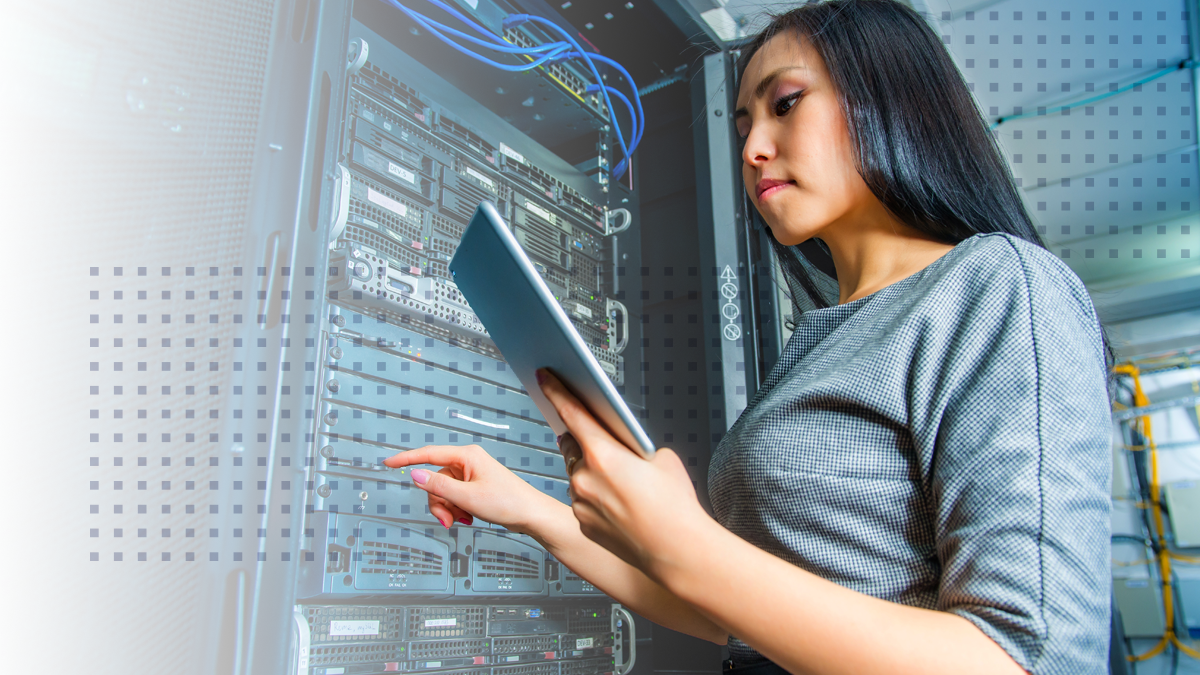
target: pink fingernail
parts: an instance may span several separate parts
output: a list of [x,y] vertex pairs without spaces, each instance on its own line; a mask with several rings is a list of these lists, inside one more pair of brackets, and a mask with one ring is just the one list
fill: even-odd
[[424,485],[428,480],[430,476],[430,472],[422,469],[415,469],[411,471],[411,478],[419,485]]
[[545,383],[546,379],[546,373],[541,369],[535,370],[536,379],[539,385]]
[[469,520],[465,518],[461,518],[457,521],[465,525],[469,525],[471,524]]
[[440,518],[438,518],[439,524],[441,524],[443,527],[448,529],[450,527]]

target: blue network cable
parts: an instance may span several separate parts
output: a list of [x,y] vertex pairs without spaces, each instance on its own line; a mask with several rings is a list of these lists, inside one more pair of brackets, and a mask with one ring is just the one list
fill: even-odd
[[[397,0],[385,0],[449,46],[475,60],[492,67],[509,72],[527,71],[549,64],[572,59],[583,60],[597,83],[589,86],[586,93],[599,91],[612,120],[623,159],[613,168],[613,175],[618,178],[624,173],[632,154],[640,143],[644,129],[644,114],[636,85],[626,69],[617,62],[601,55],[587,53],[569,32],[547,19],[533,15],[513,14],[505,18],[502,25],[506,29],[528,21],[547,26],[566,39],[533,47],[519,47],[497,36],[454,8],[439,0],[427,0],[481,35],[484,39],[465,33],[427,17],[403,5]],[[451,35],[488,50],[523,56],[531,59],[529,63],[518,65],[500,63],[461,45],[452,39]],[[633,101],[616,89],[604,84],[595,61],[612,67],[625,77],[633,91]],[[631,142],[626,143],[621,127],[617,122],[610,94],[624,104],[631,117]]]
[[[644,119],[635,114],[635,107],[626,96],[617,89],[605,85],[605,89],[610,94],[616,97],[624,103],[631,117],[633,128],[632,141],[623,159],[614,167],[613,172],[615,176],[620,177],[625,173],[625,169],[640,141],[644,125]],[[614,114],[613,124],[619,128]],[[637,105],[640,109],[640,100]],[[637,94],[635,89],[635,99]]]
[[[614,68],[625,78],[632,90],[633,94],[633,100],[636,106],[637,114],[637,119],[640,120],[639,129],[644,130],[644,122],[645,118],[640,99],[640,95],[637,87],[632,77],[624,67],[618,62],[605,56],[598,54],[594,54],[589,57]],[[637,131],[636,139],[630,147],[631,151],[637,146],[641,138],[641,131]]]
[[[503,26],[508,28],[527,21],[542,25],[550,28],[566,39],[575,49],[579,56],[587,65],[598,85],[603,85],[604,80],[600,75],[593,58],[600,56],[587,54],[571,34],[554,22],[539,16],[524,14],[512,14],[505,18]],[[603,87],[600,91],[606,107],[613,120],[613,126],[624,158],[613,168],[613,175],[619,177],[623,174],[626,166],[631,157],[631,151],[625,141],[620,125],[616,123],[615,110],[608,93],[608,87]],[[636,97],[636,86],[632,87]]]
[[[633,93],[633,104],[619,90],[604,84],[605,103],[614,119],[613,123],[625,157],[614,168],[613,173],[618,177],[622,175],[629,159],[640,143],[644,129],[645,118],[638,89],[634,80],[627,70],[617,61],[599,54],[590,54],[580,49],[577,53],[573,52],[563,56],[584,59],[589,65],[598,82],[602,82],[592,61],[598,61],[615,69],[626,79]],[[633,128],[631,140],[627,148],[624,144],[620,128],[615,119],[615,112],[606,94],[612,94],[618,96],[630,111]],[[555,24],[539,17],[532,17],[553,26],[570,39],[569,35]],[[588,91],[592,91],[594,86],[589,86]]]
[[[431,24],[436,23],[404,7],[394,0],[387,1],[406,13],[417,23],[451,47],[469,57],[492,67],[509,72],[519,72],[531,70],[557,59],[563,51],[570,49],[570,45],[557,45],[550,49],[532,53],[536,54],[542,51],[549,51],[529,63],[521,65],[512,65],[495,62],[449,39]],[[465,37],[472,39],[464,34],[459,33]]]
[[[644,129],[644,115],[641,108],[640,97],[636,91],[634,92],[636,105],[619,90],[604,84],[604,89],[612,96],[616,96],[625,106],[630,115],[633,128],[631,139],[628,148],[631,154],[640,143]],[[555,60],[578,58],[584,58],[577,52],[570,52],[559,55]],[[595,84],[589,84],[584,93],[594,93],[599,91],[600,87]],[[619,64],[599,55],[589,55],[593,58],[600,58],[619,66]],[[632,78],[627,78],[631,82]]]
[[457,30],[411,10],[395,0],[385,0],[390,4],[400,10],[445,42],[445,36],[440,33],[448,33],[488,49],[500,52],[518,54],[534,54],[548,52],[561,52],[570,48],[569,44],[561,42],[544,44],[532,47],[519,47],[507,42],[500,44],[483,40]]
[[[634,105],[622,92],[615,88],[605,85],[605,87],[610,95],[614,96],[624,104],[628,113],[629,113],[634,127],[632,139],[630,146],[631,153],[635,149],[640,141],[643,128],[642,127],[643,123],[636,114]],[[598,91],[597,85],[589,85],[586,90],[586,93],[592,93]]]

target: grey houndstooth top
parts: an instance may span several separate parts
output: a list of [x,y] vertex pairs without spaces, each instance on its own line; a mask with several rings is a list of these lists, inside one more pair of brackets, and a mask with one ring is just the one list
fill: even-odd
[[[1010,235],[990,234],[969,238],[922,271],[860,300],[803,314],[773,371],[714,452],[709,473],[709,490],[716,519],[743,539],[807,571],[854,590],[897,603],[952,612],[970,620],[1031,673],[1107,673],[1110,599],[1110,421],[1101,337],[1089,296],[1073,271],[1047,251]],[[753,648],[731,636],[729,648],[735,663],[763,660]],[[801,632],[804,624],[781,628]]]

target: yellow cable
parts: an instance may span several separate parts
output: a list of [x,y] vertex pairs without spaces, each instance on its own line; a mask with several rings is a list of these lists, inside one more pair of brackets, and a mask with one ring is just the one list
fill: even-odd
[[[1194,407],[1194,414],[1195,414],[1198,426],[1198,429],[1200,429],[1200,401]],[[1193,392],[1195,393],[1200,394],[1200,379],[1194,379],[1192,383]]]
[[1200,652],[1184,644],[1172,633],[1171,639],[1177,649],[1195,659],[1200,659]]
[[[1144,415],[1132,421],[1145,440],[1144,446],[1147,450],[1150,462],[1150,505],[1155,527],[1156,560],[1159,564],[1164,608],[1165,629],[1162,639],[1147,651],[1141,654],[1127,656],[1128,660],[1136,662],[1150,659],[1163,652],[1169,645],[1173,645],[1181,652],[1200,660],[1200,653],[1182,643],[1175,634],[1173,596],[1171,581],[1171,558],[1176,557],[1165,548],[1165,530],[1159,492],[1160,492],[1156,449],[1149,415]],[[1122,364],[1113,368],[1115,373],[1128,375],[1132,378],[1134,387],[1134,407],[1144,407],[1150,403],[1141,385],[1139,368],[1131,364]]]

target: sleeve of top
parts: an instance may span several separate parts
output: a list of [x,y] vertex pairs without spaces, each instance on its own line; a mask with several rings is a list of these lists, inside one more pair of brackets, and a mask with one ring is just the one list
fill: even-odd
[[1090,301],[1079,279],[1048,251],[1011,239],[1003,250],[1005,262],[978,276],[962,321],[949,328],[941,343],[939,373],[929,392],[926,430],[934,435],[928,489],[935,520],[937,552],[942,567],[938,608],[968,618],[1026,669],[1034,674],[1107,672],[1110,596],[1110,420],[1101,337]]

